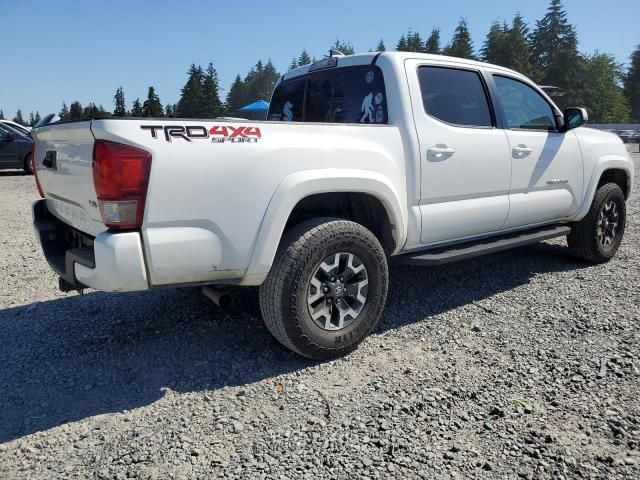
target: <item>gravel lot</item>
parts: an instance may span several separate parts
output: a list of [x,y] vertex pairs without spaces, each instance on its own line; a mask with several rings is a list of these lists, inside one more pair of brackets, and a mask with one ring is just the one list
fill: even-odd
[[[629,222],[624,243],[614,261],[600,267],[578,263],[567,257],[564,239],[435,269],[392,266],[389,302],[379,329],[358,351],[344,359],[323,363],[308,362],[283,349],[270,336],[261,322],[255,289],[239,292],[239,308],[223,312],[194,290],[170,289],[138,294],[107,294],[90,291],[83,296],[61,294],[30,229],[30,203],[37,198],[32,177],[0,171],[0,471],[0,479],[105,478],[345,478],[640,478],[640,198],[636,192],[628,205]],[[640,154],[635,154],[636,172],[640,171]]]

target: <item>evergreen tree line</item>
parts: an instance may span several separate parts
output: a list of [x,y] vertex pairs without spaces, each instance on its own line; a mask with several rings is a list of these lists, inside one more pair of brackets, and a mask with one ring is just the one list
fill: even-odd
[[[41,119],[41,115],[37,110],[34,115],[33,111],[29,114],[29,118],[25,119],[21,110],[22,109],[18,109],[15,116],[14,115],[13,121],[22,125],[27,126],[34,127]],[[5,120],[4,112],[0,108],[0,120]]]
[[[531,29],[519,13],[511,21],[493,22],[480,49],[474,46],[466,20],[460,20],[450,41],[443,46],[440,28],[433,28],[425,40],[419,32],[410,30],[401,36],[394,50],[445,55],[489,62],[518,71],[540,84],[560,87],[569,93],[555,99],[559,106],[587,106],[591,121],[602,123],[640,122],[640,44],[632,54],[629,67],[626,71],[611,54],[598,52],[587,54],[579,52],[576,28],[570,23],[560,0],[550,0],[550,5],[545,15]],[[84,107],[76,100],[68,106],[64,101],[59,115],[64,119],[113,116],[213,118],[222,115],[232,115],[242,106],[260,99],[268,100],[280,74],[270,60],[266,64],[259,60],[244,77],[237,74],[223,102],[220,95],[217,72],[211,63],[205,68],[192,64],[187,72],[187,80],[182,89],[178,103],[163,106],[153,86],[149,87],[146,100],[135,99],[128,110],[123,89],[119,86],[114,96],[115,109],[111,112],[93,103]],[[289,65],[290,70],[311,63],[316,59],[304,49]],[[329,48],[347,55],[355,53],[351,42],[337,39]],[[13,121],[34,125],[40,118],[38,111],[25,121],[19,109]],[[381,38],[375,51],[386,51],[385,43]]]
[[[512,69],[526,75],[539,84],[559,87],[567,91],[566,96],[554,98],[560,106],[587,106],[591,121],[599,123],[624,123],[629,121],[640,122],[640,44],[632,54],[630,66],[627,71],[611,54],[598,52],[587,54],[579,52],[576,28],[569,22],[561,0],[551,0],[546,15],[531,29],[519,13],[509,23],[494,21],[480,49],[476,50],[470,35],[468,25],[465,19],[460,20],[449,43],[442,46],[439,28],[434,28],[425,41],[418,32],[410,31],[402,35],[395,50],[445,55],[483,61]],[[381,40],[377,50],[384,51],[384,44]]]

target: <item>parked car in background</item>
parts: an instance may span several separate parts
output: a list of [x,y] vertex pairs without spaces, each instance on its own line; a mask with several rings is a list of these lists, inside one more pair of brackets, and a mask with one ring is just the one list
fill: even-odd
[[23,169],[30,174],[32,173],[32,166],[31,161],[33,142],[31,138],[8,126],[0,123],[0,170],[5,169]]
[[31,127],[24,126],[15,122],[7,120],[0,120],[0,124],[1,124],[8,127],[18,131],[22,134],[28,136],[31,130]]
[[617,134],[621,140],[625,143],[638,143],[640,140],[640,133],[632,130],[622,130],[617,133]]

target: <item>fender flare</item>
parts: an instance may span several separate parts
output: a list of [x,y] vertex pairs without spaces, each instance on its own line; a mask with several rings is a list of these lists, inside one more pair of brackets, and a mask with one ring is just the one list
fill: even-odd
[[277,187],[268,205],[255,240],[250,263],[241,284],[246,285],[257,285],[261,284],[271,267],[289,216],[299,201],[311,195],[335,192],[348,192],[369,194],[380,200],[386,210],[391,222],[395,227],[393,234],[396,245],[395,253],[401,249],[406,239],[407,231],[406,205],[389,179],[382,175],[373,171],[350,169],[321,169],[296,172],[286,177]]
[[603,174],[606,170],[617,169],[625,171],[627,177],[629,194],[632,192],[634,177],[633,165],[628,159],[615,155],[608,155],[600,158],[594,168],[583,198],[582,203],[578,211],[574,216],[574,220],[579,220],[586,216],[590,209],[592,200],[595,195],[599,181]]

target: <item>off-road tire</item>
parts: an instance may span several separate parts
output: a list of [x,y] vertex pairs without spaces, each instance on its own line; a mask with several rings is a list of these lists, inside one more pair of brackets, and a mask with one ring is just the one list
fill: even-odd
[[[305,221],[291,229],[282,239],[272,267],[259,292],[260,306],[267,328],[282,345],[306,357],[321,360],[342,356],[354,351],[377,325],[381,317],[386,299],[388,287],[388,267],[384,250],[375,236],[360,224],[336,218],[327,217]],[[340,252],[352,253],[357,256],[365,267],[369,282],[367,296],[361,311],[349,325],[339,330],[326,330],[317,325],[312,318],[307,302],[309,284],[320,263],[329,256]]]
[[[598,188],[595,195],[588,213],[583,219],[571,225],[572,230],[567,239],[570,253],[576,258],[593,263],[606,263],[615,255],[623,238],[626,222],[626,207],[625,198],[620,186],[614,183],[607,183]],[[615,236],[610,244],[605,246],[601,245],[598,239],[598,227],[599,215],[604,206],[611,201],[615,202],[619,219]]]

